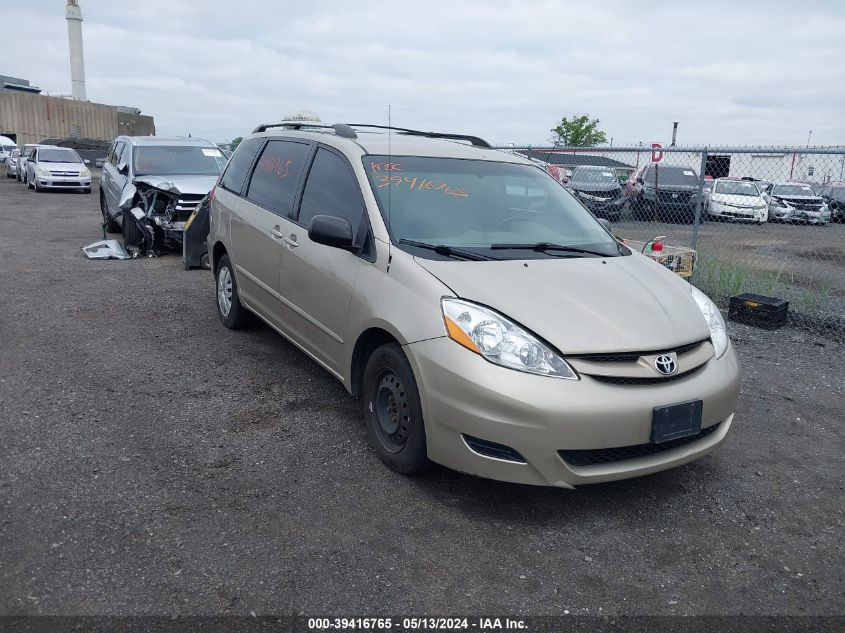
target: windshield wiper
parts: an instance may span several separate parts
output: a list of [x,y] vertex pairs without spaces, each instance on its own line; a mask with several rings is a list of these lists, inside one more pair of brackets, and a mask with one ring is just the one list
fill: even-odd
[[[544,242],[538,242],[536,243],[506,243],[492,244],[490,248],[493,250],[530,250],[539,252],[554,251],[558,251],[572,253],[593,255],[601,257],[608,257],[613,256],[606,253],[594,250],[571,246],[567,246]],[[617,245],[617,255],[620,253]]]
[[482,254],[445,245],[439,245],[402,238],[398,240],[400,244],[431,250],[439,254],[450,257],[476,261],[497,259]]

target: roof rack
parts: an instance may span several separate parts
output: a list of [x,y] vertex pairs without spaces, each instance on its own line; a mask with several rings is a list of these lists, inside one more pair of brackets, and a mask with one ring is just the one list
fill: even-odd
[[350,123],[349,126],[356,128],[370,128],[390,130],[396,131],[404,134],[432,138],[456,140],[468,141],[474,146],[489,149],[493,149],[492,145],[485,140],[477,136],[436,132],[429,132],[405,128],[381,125],[367,124],[360,124]]
[[331,129],[339,136],[353,139],[358,137],[355,131],[348,125],[339,123],[331,125],[311,121],[299,120],[292,120],[271,124],[262,124],[258,126],[253,130],[252,134],[263,132],[271,128],[290,128],[295,129],[310,128]]
[[477,136],[436,132],[429,132],[405,128],[372,124],[358,124],[354,123],[346,124],[339,123],[331,125],[318,122],[299,120],[290,120],[272,124],[261,124],[254,129],[252,133],[259,133],[271,128],[288,128],[293,129],[314,128],[332,130],[339,136],[346,138],[355,139],[357,135],[354,128],[367,128],[389,130],[395,131],[406,135],[420,136],[430,138],[466,141],[477,147],[488,149],[493,149],[492,144]]

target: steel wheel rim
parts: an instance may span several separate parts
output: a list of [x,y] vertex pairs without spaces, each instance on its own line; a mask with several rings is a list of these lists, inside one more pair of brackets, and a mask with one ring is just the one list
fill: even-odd
[[389,452],[396,453],[402,450],[407,443],[410,434],[411,424],[411,410],[407,391],[398,376],[392,371],[386,370],[381,375],[374,400],[374,412],[376,419],[376,428],[380,443]]
[[232,305],[232,297],[233,287],[231,274],[228,267],[223,266],[218,274],[217,291],[218,306],[223,316],[228,318]]

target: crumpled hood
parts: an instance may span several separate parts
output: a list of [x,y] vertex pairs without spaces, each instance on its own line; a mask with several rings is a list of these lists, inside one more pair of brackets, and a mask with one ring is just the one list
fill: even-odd
[[153,187],[174,193],[206,195],[217,182],[218,176],[212,175],[167,175],[163,176],[153,175],[137,176],[133,181],[137,184],[146,184]]
[[691,294],[689,284],[670,271],[642,255],[635,253],[628,257],[494,261],[439,261],[415,258],[417,262],[451,289],[458,297],[486,305],[521,324],[553,345],[564,354],[662,350],[710,337],[709,327]]

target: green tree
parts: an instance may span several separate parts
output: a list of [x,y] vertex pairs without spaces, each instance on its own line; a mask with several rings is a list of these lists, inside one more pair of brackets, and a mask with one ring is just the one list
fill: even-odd
[[599,119],[590,119],[588,115],[580,115],[582,116],[562,117],[560,124],[550,130],[553,135],[552,140],[556,145],[573,146],[592,146],[606,142],[606,136],[604,132],[598,129]]
[[231,150],[234,151],[242,141],[244,137],[238,136],[231,141],[230,146]]

